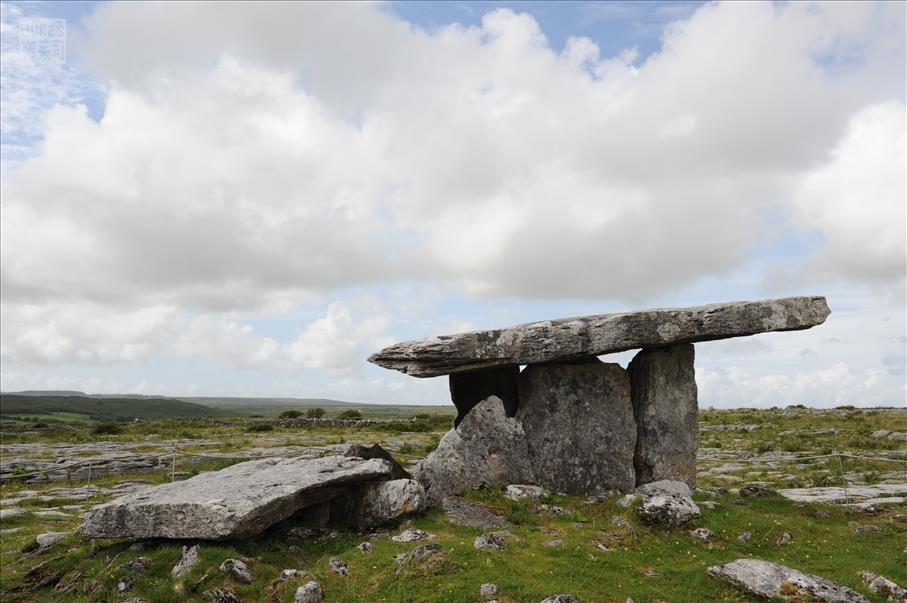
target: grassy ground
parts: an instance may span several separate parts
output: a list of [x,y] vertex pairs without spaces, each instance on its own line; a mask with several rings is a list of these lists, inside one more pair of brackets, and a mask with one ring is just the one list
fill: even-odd
[[[185,579],[173,580],[169,570],[180,556],[181,543],[120,540],[89,541],[75,534],[39,555],[34,552],[34,537],[41,532],[75,530],[80,519],[35,516],[34,510],[87,504],[78,500],[56,499],[23,503],[29,514],[3,521],[2,529],[22,527],[23,531],[0,538],[0,598],[4,601],[120,601],[136,596],[152,601],[196,601],[202,591],[225,585],[246,601],[291,601],[294,590],[306,579],[289,580],[270,597],[267,589],[282,569],[295,568],[310,572],[324,585],[329,601],[398,601],[477,602],[481,583],[495,582],[500,588],[499,602],[536,602],[555,593],[569,592],[584,602],[609,601],[750,601],[754,598],[706,576],[705,567],[749,556],[778,562],[825,577],[862,592],[873,601],[885,600],[864,589],[857,572],[867,570],[907,584],[907,525],[894,519],[907,511],[902,505],[875,516],[852,513],[841,507],[797,504],[779,497],[739,498],[733,488],[756,481],[783,487],[904,481],[905,464],[864,460],[758,463],[729,466],[734,460],[751,459],[777,451],[801,455],[842,450],[864,455],[907,447],[906,443],[871,436],[877,429],[907,430],[907,412],[843,410],[823,413],[792,411],[702,411],[700,487],[715,494],[698,494],[695,499],[717,501],[715,509],[702,507],[702,518],[684,529],[651,528],[640,523],[633,508],[620,508],[617,496],[593,505],[578,497],[554,497],[545,501],[567,509],[567,516],[554,517],[534,512],[528,504],[504,500],[498,488],[470,491],[467,496],[487,504],[514,523],[505,551],[476,551],[471,543],[482,531],[452,526],[437,509],[408,523],[434,534],[449,554],[448,562],[433,572],[397,578],[394,555],[410,551],[423,542],[403,544],[380,538],[372,539],[373,551],[367,554],[355,548],[368,537],[347,532],[320,542],[289,537],[285,528],[275,529],[253,540],[201,544],[201,561]],[[352,442],[384,442],[403,462],[425,455],[436,443],[444,428],[422,431],[277,428],[265,434],[249,433],[246,424],[226,425],[198,420],[181,425],[166,421],[130,426],[127,433],[101,439],[145,442],[144,435],[195,437],[221,441],[221,445],[197,449],[228,451],[260,446]],[[256,576],[252,585],[241,585],[217,569],[226,557],[245,560]],[[82,571],[72,592],[55,596],[51,585],[27,591],[29,585],[62,572],[62,582]],[[134,476],[157,483],[170,479],[166,472],[95,479],[94,485],[109,486]],[[11,481],[0,488],[2,499],[23,488],[43,490],[85,482],[30,485]],[[329,570],[328,561],[336,555],[349,564],[350,576],[343,578]],[[151,558],[150,569],[137,574],[122,565],[139,557]],[[709,431],[709,425],[760,425],[752,431]],[[717,537],[705,543],[689,534],[695,527],[709,527]],[[193,470],[218,469],[231,461],[209,461]],[[116,593],[117,582],[126,579],[135,583],[127,593]],[[879,532],[854,533],[855,525],[878,525]],[[85,426],[73,430],[88,442],[95,438]],[[791,533],[792,541],[779,547],[775,542],[782,532]],[[615,525],[615,516],[625,518],[632,529]],[[736,536],[751,531],[753,539],[743,544]],[[549,548],[542,544],[557,537],[565,543]],[[601,552],[591,541],[605,542],[611,550]],[[27,576],[29,570],[44,561],[46,565]]]

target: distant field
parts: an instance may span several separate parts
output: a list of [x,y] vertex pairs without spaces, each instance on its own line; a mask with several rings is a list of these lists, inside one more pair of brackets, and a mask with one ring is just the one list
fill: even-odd
[[67,415],[62,413],[70,413],[73,422],[84,422],[86,417],[93,421],[107,420],[160,419],[176,417],[193,417],[230,416],[235,413],[229,411],[180,400],[164,398],[98,398],[79,396],[49,396],[2,394],[0,398],[0,418],[11,419],[22,417],[37,418],[43,417],[65,422]]

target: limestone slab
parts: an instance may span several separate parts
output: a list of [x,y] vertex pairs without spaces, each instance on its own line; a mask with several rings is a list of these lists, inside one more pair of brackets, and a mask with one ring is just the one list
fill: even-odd
[[240,463],[219,471],[203,473],[184,481],[174,482],[146,489],[94,507],[87,512],[82,530],[89,537],[121,537],[195,539],[223,539],[254,535],[301,509],[334,497],[343,487],[389,477],[392,468],[386,460],[331,456],[318,459],[294,459],[272,458]]

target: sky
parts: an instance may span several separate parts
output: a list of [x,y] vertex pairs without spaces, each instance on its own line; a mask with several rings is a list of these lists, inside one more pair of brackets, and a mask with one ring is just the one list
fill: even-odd
[[[905,3],[562,3],[428,2],[388,3],[2,3],[0,109],[0,389],[52,389],[187,396],[322,397],[372,403],[449,404],[446,378],[417,379],[367,364],[367,355],[398,340],[584,314],[802,295],[826,295],[833,314],[812,330],[697,344],[696,369],[700,407],[905,405],[905,273],[907,249],[905,206]],[[602,358],[626,365],[633,352]]]

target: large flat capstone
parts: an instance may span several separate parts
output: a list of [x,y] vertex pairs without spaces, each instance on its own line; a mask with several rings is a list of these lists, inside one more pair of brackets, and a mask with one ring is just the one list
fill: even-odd
[[659,309],[635,312],[595,315],[537,322],[501,329],[440,336],[395,344],[368,357],[370,362],[417,377],[429,377],[501,366],[524,365],[577,359],[633,349],[715,340],[775,331],[803,330],[822,324],[830,313],[824,297],[814,296],[758,301],[743,301],[676,309]]
[[190,479],[149,488],[94,507],[87,512],[82,530],[86,536],[98,538],[115,537],[197,539],[223,539],[255,535],[304,508],[325,502],[339,494],[348,486],[388,478],[392,471],[391,463],[382,459],[365,459],[337,456],[315,459],[294,459],[272,458],[243,462],[219,471],[200,474]]

